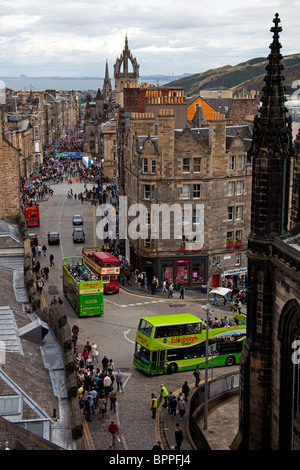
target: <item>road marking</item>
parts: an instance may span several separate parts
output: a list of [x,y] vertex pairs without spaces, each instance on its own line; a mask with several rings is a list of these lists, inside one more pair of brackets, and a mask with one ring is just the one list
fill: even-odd
[[129,304],[118,304],[109,300],[105,299],[104,299],[105,301],[114,305],[121,308],[132,307],[143,305],[148,305],[152,303],[158,303],[165,302],[165,300],[157,300],[142,302],[133,303]]
[[128,330],[124,331],[123,334],[125,339],[129,342],[133,344],[135,344],[135,341],[131,340],[126,336],[130,333],[131,329]]

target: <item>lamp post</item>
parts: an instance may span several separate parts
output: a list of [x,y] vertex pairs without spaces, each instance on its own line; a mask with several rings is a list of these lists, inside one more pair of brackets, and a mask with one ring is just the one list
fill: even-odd
[[[208,271],[207,282],[207,298],[206,300],[207,302],[205,306],[206,312],[206,330],[205,351],[205,381],[204,402],[204,430],[207,430],[208,405],[208,329],[209,313],[211,313],[209,299],[209,275],[210,273]],[[218,269],[219,271],[223,272],[223,270],[217,265],[220,263],[214,263],[214,267]]]
[[210,309],[209,298],[209,282],[207,282],[207,302],[205,306],[206,312],[206,330],[205,351],[205,380],[204,401],[204,430],[207,430],[207,426],[208,406],[208,325]]

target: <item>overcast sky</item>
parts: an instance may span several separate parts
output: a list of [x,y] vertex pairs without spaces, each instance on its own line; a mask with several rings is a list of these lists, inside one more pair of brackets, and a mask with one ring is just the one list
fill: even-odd
[[24,74],[31,76],[44,76],[79,77],[83,76],[104,77],[106,59],[108,60],[110,76],[113,77],[113,64],[123,51],[126,31],[128,37],[129,47],[140,65],[140,75],[163,74],[177,75],[185,73],[196,73],[228,64],[233,65],[255,57],[266,57],[269,53],[269,46],[272,40],[270,29],[275,12],[279,13],[283,30],[281,34],[282,54],[300,53],[300,0],[227,0],[111,0],[13,0],[0,0],[0,76],[17,76]]

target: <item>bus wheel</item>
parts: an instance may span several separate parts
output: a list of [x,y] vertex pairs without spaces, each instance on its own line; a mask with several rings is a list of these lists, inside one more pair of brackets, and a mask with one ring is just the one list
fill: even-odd
[[167,373],[170,374],[177,372],[178,370],[177,364],[173,363],[172,363],[168,365],[167,369]]
[[231,366],[235,365],[236,361],[235,362],[235,357],[233,356],[228,356],[225,362],[226,367],[227,366]]

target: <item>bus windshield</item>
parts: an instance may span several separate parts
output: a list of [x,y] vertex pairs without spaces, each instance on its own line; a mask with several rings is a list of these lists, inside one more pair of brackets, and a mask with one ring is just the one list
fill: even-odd
[[139,326],[138,331],[145,335],[145,336],[150,337],[152,330],[152,325],[145,320],[142,319],[140,322]]

